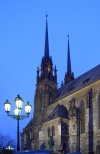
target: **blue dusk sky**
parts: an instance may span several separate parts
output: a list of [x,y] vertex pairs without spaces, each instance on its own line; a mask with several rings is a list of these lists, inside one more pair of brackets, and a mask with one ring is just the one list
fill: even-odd
[[[11,114],[14,114],[13,110],[15,107],[14,99],[19,93],[24,101],[24,106],[28,100],[32,106],[32,112],[29,118],[24,120],[20,121],[20,133],[22,130],[33,116],[34,106],[33,102],[36,85],[36,75],[37,67],[40,67],[42,56],[43,58],[44,52],[45,34],[46,14],[48,14],[48,22],[49,42],[49,46],[50,56],[52,56],[53,66],[57,66],[58,84],[59,88],[67,70],[67,46],[68,40],[67,35],[69,35],[70,47],[71,60],[72,70],[74,72],[75,78],[98,65],[100,61],[100,0],[0,0],[0,107],[0,132],[4,135],[9,134],[12,138],[16,140],[17,130],[17,124],[16,120],[12,119],[5,114],[4,108],[4,104],[7,98],[12,105],[11,110]],[[25,113],[23,108],[22,114],[26,114]]]

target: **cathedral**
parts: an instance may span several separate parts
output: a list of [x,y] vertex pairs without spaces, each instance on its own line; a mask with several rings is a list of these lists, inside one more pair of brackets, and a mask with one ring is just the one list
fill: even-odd
[[21,136],[21,150],[32,150],[41,149],[41,145],[45,144],[45,149],[49,149],[49,145],[48,143],[51,136],[54,142],[52,149],[55,153],[65,153],[78,152],[82,152],[82,154],[94,153],[94,154],[98,153],[100,149],[99,145],[100,125],[100,65],[97,66],[88,71],[76,78],[75,79],[74,75],[73,71],[72,73],[70,52],[69,37],[68,38],[67,61],[67,72],[65,72],[64,80],[61,84],[60,88],[57,87],[58,83],[57,82],[57,67],[53,67],[53,63],[52,58],[49,54],[48,26],[47,15],[46,18],[45,44],[44,55],[42,58],[40,67],[37,68],[36,83],[36,88],[34,98],[34,110],[33,117],[26,126],[23,130]]

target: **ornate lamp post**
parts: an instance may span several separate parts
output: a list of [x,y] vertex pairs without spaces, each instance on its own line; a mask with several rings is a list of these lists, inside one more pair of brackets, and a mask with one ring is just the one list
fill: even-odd
[[19,120],[22,120],[27,118],[27,116],[28,118],[31,111],[32,106],[28,103],[30,102],[27,102],[26,106],[25,104],[25,109],[26,115],[20,115],[22,109],[23,101],[19,94],[18,94],[14,101],[15,101],[16,105],[16,108],[14,109],[15,115],[9,114],[10,112],[11,105],[8,101],[7,99],[6,102],[4,104],[5,110],[8,116],[10,116],[12,118],[17,120],[17,151],[20,151],[19,136]]

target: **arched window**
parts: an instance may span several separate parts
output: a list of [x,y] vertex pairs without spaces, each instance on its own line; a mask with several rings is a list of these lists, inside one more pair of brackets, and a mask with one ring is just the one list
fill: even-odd
[[82,100],[80,104],[80,132],[81,134],[85,133],[85,116],[84,109],[85,111],[84,105],[84,101]]
[[100,130],[100,94],[99,92],[98,99],[98,124]]
[[50,126],[48,129],[48,137],[50,137]]
[[55,127],[53,125],[52,130],[52,136],[55,136]]

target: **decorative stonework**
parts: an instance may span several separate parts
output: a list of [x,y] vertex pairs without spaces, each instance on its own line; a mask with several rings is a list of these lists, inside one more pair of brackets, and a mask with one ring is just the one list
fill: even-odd
[[[35,149],[39,149],[41,144],[45,143],[47,149],[49,148],[48,143],[50,136],[54,136],[53,137],[55,144],[53,150],[56,152],[61,151],[61,153],[66,153],[80,151],[84,154],[88,154],[91,150],[96,153],[97,141],[97,135],[100,134],[100,128],[99,117],[100,119],[98,100],[98,96],[100,92],[100,73],[98,73],[100,70],[100,65],[74,80],[74,75],[71,71],[70,51],[69,48],[69,35],[68,38],[68,69],[65,75],[65,81],[59,89],[57,89],[57,70],[53,66],[52,57],[49,56],[49,51],[48,32],[47,15],[46,18],[46,27],[45,44],[45,48],[44,55],[42,58],[40,68],[37,69],[37,74],[36,89],[34,99],[34,116],[33,120],[32,125],[29,125],[24,128],[21,136],[22,150],[25,150],[25,148],[28,150]],[[58,115],[55,116],[54,112],[51,119],[47,120],[47,117],[55,110],[57,105],[63,105],[66,110],[67,115],[64,115],[62,110],[59,110]],[[31,135],[31,140],[29,139]],[[97,73],[96,75],[95,77],[95,73]],[[30,132],[32,132],[31,134],[30,136]]]
[[97,90],[93,90],[92,93],[92,99],[95,99],[97,94]]

